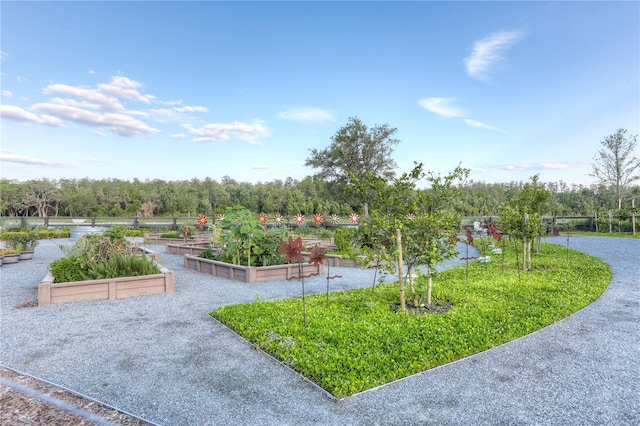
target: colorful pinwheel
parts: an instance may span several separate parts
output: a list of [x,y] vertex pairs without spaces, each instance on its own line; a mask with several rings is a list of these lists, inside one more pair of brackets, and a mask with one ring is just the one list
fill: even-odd
[[359,220],[359,215],[356,213],[352,213],[349,217],[350,222],[354,224],[357,224]]
[[258,214],[258,219],[263,225],[267,222],[268,218],[266,214],[262,213]]
[[284,263],[291,263],[302,262],[303,260],[302,252],[305,250],[301,236],[294,240],[292,237],[288,237],[288,243],[283,240],[280,241],[280,246],[281,246],[278,250],[278,252],[285,255]]
[[208,218],[206,215],[202,214],[200,214],[197,218],[197,225],[201,227],[205,226],[208,222]]
[[324,222],[324,218],[322,214],[318,213],[315,213],[313,219],[313,220],[317,227],[318,226]]
[[299,213],[294,216],[294,222],[298,225],[300,225],[304,223],[305,219],[303,214]]
[[317,243],[311,251],[310,250],[309,259],[309,263],[317,267],[319,265],[323,265],[324,261],[327,257],[325,254],[325,248],[320,248]]

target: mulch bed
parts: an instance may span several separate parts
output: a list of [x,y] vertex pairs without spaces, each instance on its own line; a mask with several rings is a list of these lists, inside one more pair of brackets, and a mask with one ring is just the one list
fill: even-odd
[[[21,392],[9,386],[0,385],[0,424],[4,426],[32,425],[45,426],[84,426],[97,424],[69,411],[54,406],[36,397]],[[7,368],[0,367],[0,377],[36,391],[103,418],[108,421],[116,424],[128,426],[148,426],[152,424],[66,390],[28,376],[21,375]]]

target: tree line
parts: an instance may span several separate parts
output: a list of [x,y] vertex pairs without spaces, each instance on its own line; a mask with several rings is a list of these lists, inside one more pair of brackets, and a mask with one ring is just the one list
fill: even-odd
[[[257,183],[239,182],[225,175],[220,182],[209,178],[174,181],[150,180],[89,179],[31,180],[24,182],[0,178],[0,214],[4,217],[27,216],[53,217],[58,216],[94,217],[143,216],[188,216],[221,214],[229,207],[240,205],[255,213],[276,214],[287,216],[316,214],[345,216],[356,213],[369,217],[368,206],[374,201],[376,190],[354,190],[358,183],[374,180],[380,185],[391,186],[398,171],[392,156],[394,146],[401,142],[394,137],[398,130],[386,124],[369,127],[356,117],[350,117],[348,123],[339,129],[331,139],[331,144],[323,149],[311,149],[305,164],[317,170],[316,174],[300,180],[290,178]],[[627,216],[635,209],[635,200],[640,194],[640,186],[633,184],[640,181],[640,159],[634,156],[637,145],[637,135],[628,136],[623,128],[601,141],[602,149],[595,154],[592,175],[598,183],[589,186],[572,184],[561,181],[542,184],[538,175],[532,177],[537,185],[542,185],[550,194],[540,214],[558,216],[605,214],[615,209],[618,216]],[[503,202],[517,198],[526,186],[525,182],[493,183],[465,181],[452,203],[456,213],[465,216],[495,216]]]
[[[362,215],[362,206],[342,192],[336,191],[334,183],[309,176],[301,180],[289,178],[262,183],[239,182],[226,176],[220,181],[209,178],[174,181],[155,180],[83,179],[40,179],[21,182],[7,179],[0,179],[0,214],[5,217],[24,216],[54,217],[59,216],[94,217],[143,216],[196,216],[200,214],[211,216],[223,213],[229,207],[240,204],[255,213],[278,214],[289,217],[299,213],[306,215],[316,214],[346,216],[354,212]],[[559,182],[543,183],[551,195],[546,205],[544,214],[560,216],[604,214],[610,210],[617,210],[618,198],[614,189],[601,184],[588,186]],[[506,201],[518,197],[526,183],[513,181],[508,183],[469,182],[464,186],[454,201],[455,211],[464,216],[498,216],[498,207]],[[636,197],[640,197],[640,187],[636,186],[629,192]],[[623,212],[630,209],[630,203],[622,204]]]

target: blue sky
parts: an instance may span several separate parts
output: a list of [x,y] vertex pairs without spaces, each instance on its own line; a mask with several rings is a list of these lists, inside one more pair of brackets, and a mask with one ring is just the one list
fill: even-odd
[[602,139],[622,127],[637,135],[640,121],[640,2],[5,2],[1,2],[1,177],[24,180],[41,178],[150,179],[176,180],[230,177],[242,182],[264,182],[291,177],[298,180],[315,172],[303,165],[311,148],[326,148],[336,131],[356,115],[368,126],[387,123],[397,128],[400,141],[393,154],[401,172],[408,171],[416,160],[435,172],[446,173],[460,163],[471,170],[472,180],[490,182],[525,181],[538,172],[543,182],[593,183],[590,165]]

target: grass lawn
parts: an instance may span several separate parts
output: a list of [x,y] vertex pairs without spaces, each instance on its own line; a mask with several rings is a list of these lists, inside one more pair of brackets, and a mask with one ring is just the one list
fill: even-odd
[[[640,238],[640,231],[634,235],[630,232],[611,232],[613,233],[605,232],[597,232],[577,231],[573,231],[569,234],[573,236],[579,235],[582,236],[601,236],[606,237],[629,238]],[[563,232],[561,236],[566,236],[567,232]]]
[[[393,308],[399,301],[399,288],[397,283],[362,289],[331,293],[327,305],[326,294],[307,296],[307,327],[303,323],[302,298],[221,307],[210,314],[215,318],[337,397],[343,397],[475,354],[522,336],[562,319],[598,299],[612,278],[608,265],[595,257],[554,244],[543,244],[541,254],[533,254],[533,270],[517,273],[515,256],[511,250],[505,250],[504,267],[501,255],[494,255],[490,264],[469,263],[468,284],[465,265],[439,273],[434,279],[433,300],[454,305],[447,313],[396,313]],[[407,285],[407,304],[412,305],[412,295]]]

